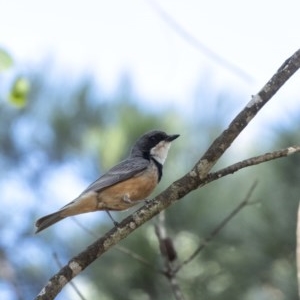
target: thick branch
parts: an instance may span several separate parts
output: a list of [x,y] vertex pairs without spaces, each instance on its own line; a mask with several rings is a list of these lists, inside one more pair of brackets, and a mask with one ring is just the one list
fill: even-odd
[[128,217],[121,222],[119,227],[112,229],[82,252],[69,261],[69,263],[50,279],[46,286],[42,290],[36,299],[53,299],[69,281],[110,248],[126,237],[132,232],[152,218],[160,212],[204,183],[208,173],[221,156],[262,107],[271,99],[280,88],[300,67],[300,49],[294,55],[287,59],[276,73],[261,90],[257,95],[253,96],[251,101],[247,105],[234,119],[229,126],[212,144],[203,156],[197,163],[191,171],[171,185],[150,203],[144,206]]

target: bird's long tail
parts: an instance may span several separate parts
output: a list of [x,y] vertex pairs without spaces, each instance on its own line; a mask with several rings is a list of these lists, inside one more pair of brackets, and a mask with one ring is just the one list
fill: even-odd
[[67,217],[98,210],[100,209],[98,203],[97,193],[93,191],[82,195],[77,198],[63,207],[58,211],[51,214],[45,216],[37,220],[35,224],[37,228],[36,233],[40,232],[53,224],[62,220]]
[[58,211],[51,214],[45,216],[41,218],[36,221],[35,225],[37,229],[36,229],[35,233],[37,233],[45,229],[55,223],[60,221],[66,217],[61,215],[61,211]]

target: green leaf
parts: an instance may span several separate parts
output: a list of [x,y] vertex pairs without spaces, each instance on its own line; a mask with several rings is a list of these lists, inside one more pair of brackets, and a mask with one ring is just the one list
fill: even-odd
[[18,77],[13,84],[9,97],[9,102],[14,105],[20,108],[26,106],[27,102],[28,95],[30,91],[30,84],[29,80],[23,77]]
[[13,63],[13,61],[10,55],[5,50],[0,48],[0,72],[1,72],[11,67]]

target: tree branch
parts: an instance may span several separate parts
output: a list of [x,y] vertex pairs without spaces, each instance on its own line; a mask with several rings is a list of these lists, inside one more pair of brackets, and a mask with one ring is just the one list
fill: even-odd
[[[82,300],[86,300],[85,298],[75,284],[71,281],[70,284],[73,288],[75,292],[79,297]],[[57,253],[54,252],[53,255],[53,257],[59,268],[62,268],[62,265],[58,257]]]
[[176,273],[174,272],[175,266],[176,261],[177,263],[177,254],[172,241],[167,235],[165,224],[165,215],[163,210],[158,216],[158,220],[155,225],[155,232],[159,242],[159,246],[165,266],[165,270],[164,274],[167,278],[169,282],[174,296],[176,300],[185,300],[181,290],[176,277]]
[[[164,275],[164,272],[161,270],[153,266],[153,264],[148,261],[143,257],[127,248],[117,244],[118,245],[115,245],[114,249],[127,255],[133,259],[141,263],[153,271],[161,274]],[[100,237],[80,222],[78,221],[76,217],[72,217],[72,219],[76,224],[78,226],[85,232],[93,237],[97,239]]]
[[190,257],[186,259],[172,271],[176,273],[181,270],[181,268],[192,261],[208,244],[213,238],[217,236],[220,232],[238,212],[242,210],[245,206],[249,204],[250,199],[257,185],[257,181],[255,181],[251,186],[248,192],[245,197],[229,215],[224,218],[204,240],[204,241],[200,243],[200,244]]
[[261,163],[280,158],[288,156],[295,153],[300,152],[300,146],[290,146],[290,147],[261,155],[254,157],[241,161],[222,169],[212,173],[209,173],[204,181],[201,185],[202,186],[212,181],[216,180],[225,176],[229,174],[232,174],[241,169],[247,167],[256,165]]
[[235,139],[249,123],[258,112],[275,94],[283,85],[300,67],[300,50],[299,50],[289,58],[284,63],[275,74],[259,92],[233,120],[227,129],[216,139],[190,172],[172,184],[164,191],[156,197],[149,203],[142,207],[122,221],[119,226],[112,229],[82,252],[70,260],[68,264],[52,277],[36,298],[37,299],[54,299],[55,297],[68,282],[109,249],[160,212],[203,184],[210,170]]

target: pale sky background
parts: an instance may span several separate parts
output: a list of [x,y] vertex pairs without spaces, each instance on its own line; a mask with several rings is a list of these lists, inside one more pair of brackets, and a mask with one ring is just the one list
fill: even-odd
[[[98,0],[42,0],[0,0],[0,45],[9,51],[17,62],[28,62],[33,63],[51,57],[63,68],[69,70],[70,74],[79,74],[88,69],[95,74],[106,91],[111,91],[115,88],[121,73],[127,71],[132,74],[136,91],[150,101],[165,99],[171,101],[186,102],[202,77],[209,74],[213,85],[246,95],[240,103],[246,103],[272,75],[282,62],[299,48],[300,35],[299,0],[274,1],[268,0],[263,1],[217,0],[202,1],[198,0],[160,0],[159,4],[187,31],[207,47],[251,76],[253,80],[243,80],[213,61],[192,46],[167,24],[153,8],[149,0],[112,0],[108,1]],[[300,96],[299,73],[284,91],[289,96]]]

